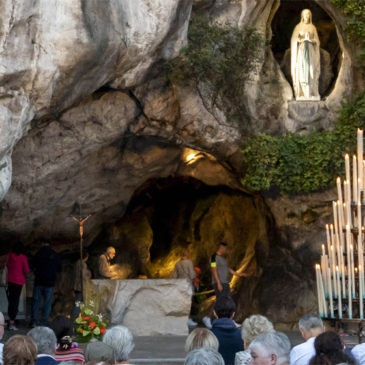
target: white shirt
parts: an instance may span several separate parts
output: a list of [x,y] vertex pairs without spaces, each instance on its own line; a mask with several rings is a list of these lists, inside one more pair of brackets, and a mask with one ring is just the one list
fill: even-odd
[[352,354],[358,364],[361,365],[365,364],[365,343],[364,343],[354,346],[354,347],[351,351]]
[[3,364],[3,350],[4,344],[0,343],[0,364]]
[[315,337],[311,337],[305,342],[301,344],[296,346],[291,350],[290,355],[290,365],[308,365],[313,356],[315,356],[315,350],[314,345]]

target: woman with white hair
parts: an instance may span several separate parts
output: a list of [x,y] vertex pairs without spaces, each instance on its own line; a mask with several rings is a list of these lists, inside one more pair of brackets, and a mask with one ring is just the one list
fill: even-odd
[[251,360],[250,350],[249,352],[248,348],[251,342],[259,335],[264,333],[273,332],[274,328],[273,324],[264,316],[260,315],[252,315],[246,319],[242,324],[241,331],[241,335],[243,340],[244,346],[244,351],[237,352],[235,358],[235,365],[248,365]]
[[120,325],[119,325],[107,330],[103,338],[103,342],[113,348],[115,360],[114,364],[129,364],[128,358],[130,354],[134,348],[133,336],[128,328]]
[[196,349],[192,351],[186,356],[185,360],[184,365],[224,365],[225,363],[221,354],[217,351],[210,348],[199,348],[201,349]]
[[185,345],[185,352],[188,353],[195,349],[204,348],[211,348],[218,351],[219,343],[217,337],[209,329],[205,328],[195,328],[189,335],[186,340]]
[[250,365],[289,365],[289,354],[291,346],[289,339],[284,333],[279,332],[271,332],[260,335],[253,340],[250,345],[249,348],[252,359],[251,360]]

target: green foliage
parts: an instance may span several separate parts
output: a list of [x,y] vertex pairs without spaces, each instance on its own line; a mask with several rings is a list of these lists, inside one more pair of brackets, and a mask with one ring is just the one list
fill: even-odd
[[263,38],[255,29],[246,27],[242,30],[234,26],[211,24],[206,17],[193,17],[188,32],[188,46],[182,51],[182,55],[169,63],[171,80],[176,83],[188,84],[193,83],[198,87],[203,83],[211,94],[209,98],[213,104],[224,110],[231,119],[241,120],[246,116],[245,109],[243,104],[245,85],[251,74],[255,72],[262,56]]
[[342,9],[347,17],[347,26],[346,30],[349,40],[354,41],[359,41],[362,49],[359,54],[360,58],[360,63],[362,67],[365,67],[365,0],[331,0],[331,3],[338,7]]
[[335,183],[335,176],[344,174],[344,153],[355,153],[356,143],[356,128],[365,128],[365,92],[342,105],[340,116],[333,131],[321,131],[302,136],[293,134],[288,134],[281,137],[273,137],[263,134],[253,137],[243,151],[245,166],[245,172],[241,183],[254,190],[264,190],[276,185],[285,193],[291,193],[310,192],[327,188]]

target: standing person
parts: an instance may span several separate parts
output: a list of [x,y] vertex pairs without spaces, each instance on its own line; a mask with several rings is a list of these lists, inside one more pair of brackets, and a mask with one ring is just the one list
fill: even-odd
[[108,279],[112,279],[114,274],[112,269],[111,268],[111,260],[113,260],[116,254],[116,251],[114,247],[111,246],[106,249],[106,252],[99,256],[99,274],[101,278]]
[[[188,248],[184,248],[181,259],[175,264],[175,266],[173,274],[173,278],[178,279],[187,279],[191,284],[194,292],[194,288],[193,281],[196,276],[196,273],[194,269],[192,261],[190,259],[190,253]],[[190,318],[188,320],[188,326],[195,326],[198,324]]]
[[58,275],[61,271],[61,260],[59,256],[50,246],[49,242],[43,242],[42,246],[35,256],[33,260],[35,275],[31,316],[31,326],[36,326],[38,317],[38,312],[41,300],[43,297],[44,303],[42,313],[41,324],[45,326],[47,325],[49,315],[51,311],[53,294],[54,288]]
[[217,300],[220,295],[230,296],[231,294],[229,282],[230,282],[230,274],[241,277],[248,276],[244,273],[239,273],[229,268],[227,261],[225,257],[227,253],[227,243],[221,242],[218,246],[216,253],[211,257],[210,263],[212,275],[212,280],[213,286],[216,294]]
[[7,265],[8,275],[7,279],[8,283],[7,293],[8,297],[8,306],[9,326],[9,330],[17,330],[15,325],[15,321],[18,311],[20,297],[23,286],[26,280],[25,277],[30,271],[27,258],[24,253],[24,247],[20,241],[16,241],[13,246],[12,250],[8,256]]

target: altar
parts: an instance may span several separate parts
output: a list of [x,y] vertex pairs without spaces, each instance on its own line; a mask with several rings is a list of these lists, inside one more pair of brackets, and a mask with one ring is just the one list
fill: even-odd
[[97,302],[98,312],[108,314],[110,318],[110,325],[120,324],[128,327],[135,336],[172,335],[188,335],[188,329],[187,323],[189,316],[191,307],[192,289],[191,283],[184,279],[138,279],[116,280],[97,279],[88,281],[86,285],[88,293],[87,297],[91,298]]

